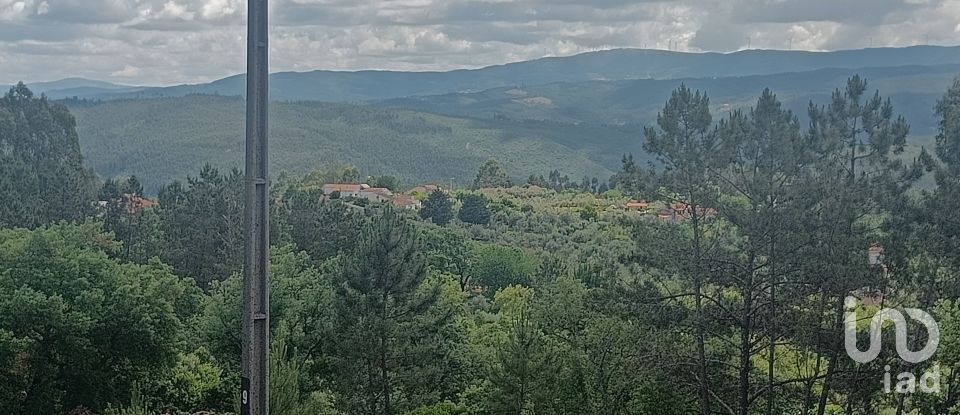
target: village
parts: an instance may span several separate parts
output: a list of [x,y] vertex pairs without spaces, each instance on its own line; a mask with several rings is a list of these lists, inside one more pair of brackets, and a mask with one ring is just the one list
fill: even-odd
[[[668,223],[678,224],[692,219],[695,211],[690,205],[680,202],[649,201],[644,199],[626,199],[617,191],[594,195],[567,189],[561,192],[535,185],[529,184],[507,188],[489,187],[476,190],[490,201],[509,197],[525,197],[552,198],[559,194],[583,194],[589,197],[565,207],[572,208],[584,208],[580,205],[592,205],[596,209],[603,212],[620,212],[628,215],[655,218]],[[399,209],[417,211],[423,207],[423,202],[433,192],[440,191],[451,195],[451,190],[436,184],[421,184],[402,192],[396,192],[385,187],[375,187],[365,183],[326,183],[321,186],[324,201],[339,200],[345,201],[348,207],[362,209],[362,206],[352,202],[361,200],[364,206],[368,203],[389,204]],[[125,214],[136,214],[147,209],[157,208],[160,204],[158,200],[138,193],[124,193],[113,203],[118,203]],[[716,216],[715,209],[702,207],[696,212],[700,218],[707,218]],[[101,199],[98,203],[98,208],[104,212],[112,203]]]
[[389,189],[381,187],[372,187],[368,184],[338,183],[330,183],[323,185],[322,189],[325,196],[330,199],[353,198],[363,199],[371,202],[386,203],[390,203],[401,209],[418,210],[422,205],[421,200],[434,191],[443,189],[436,185],[423,185],[415,187],[404,193],[395,193]]

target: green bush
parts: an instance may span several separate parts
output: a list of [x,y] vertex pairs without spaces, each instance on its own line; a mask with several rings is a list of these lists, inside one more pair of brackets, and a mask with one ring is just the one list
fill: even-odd
[[406,415],[457,415],[466,414],[466,410],[451,402],[447,401],[417,408]]

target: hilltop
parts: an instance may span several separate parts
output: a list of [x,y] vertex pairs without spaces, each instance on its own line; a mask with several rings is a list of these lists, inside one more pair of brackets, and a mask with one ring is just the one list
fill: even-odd
[[[281,72],[271,75],[272,99],[284,101],[310,101],[351,102],[459,92],[473,92],[502,87],[536,85],[560,82],[576,82],[610,80],[704,78],[761,75],[835,68],[847,69],[900,66],[905,64],[923,66],[960,64],[960,47],[916,46],[903,48],[881,48],[825,52],[766,50],[748,50],[730,53],[693,53],[638,49],[617,49],[585,53],[566,57],[552,57],[475,69],[467,69],[442,72],[342,71]],[[208,83],[162,87],[138,87],[110,84],[97,86],[93,81],[61,87],[54,83],[33,88],[55,99],[72,97],[98,99],[175,97],[193,94],[206,94],[236,96],[245,94],[245,75],[239,74]]]

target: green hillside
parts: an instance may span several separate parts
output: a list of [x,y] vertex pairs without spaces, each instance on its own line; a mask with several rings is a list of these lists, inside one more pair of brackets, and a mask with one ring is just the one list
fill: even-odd
[[408,108],[444,114],[503,119],[529,119],[616,124],[627,123],[647,123],[654,119],[671,92],[682,82],[695,89],[706,91],[711,99],[711,108],[715,115],[752,105],[764,87],[772,89],[787,107],[800,116],[804,126],[808,102],[826,104],[833,89],[843,85],[850,76],[858,74],[868,79],[870,90],[879,89],[882,95],[890,97],[897,111],[906,117],[916,134],[932,134],[937,126],[931,109],[956,76],[960,75],[960,65],[940,65],[847,69],[827,69],[805,72],[719,78],[691,78],[672,80],[599,81],[504,87],[479,92],[403,98],[381,101],[380,105]]
[[[521,178],[558,169],[576,179],[586,175],[605,178],[618,168],[621,155],[626,152],[641,153],[640,132],[634,129],[603,127],[585,124],[575,126],[548,122],[524,122],[459,118],[402,110],[355,105],[322,103],[275,103],[271,109],[271,152],[272,174],[284,170],[298,174],[329,164],[349,163],[358,166],[364,174],[391,173],[410,181],[455,181],[461,183],[471,180],[480,165],[489,158],[497,158],[514,177]],[[149,192],[163,184],[195,172],[206,163],[227,168],[243,165],[244,101],[239,98],[194,95],[180,98],[110,101],[92,104],[74,101],[70,106],[77,119],[81,147],[88,164],[104,177],[138,175]]]
[[[821,70],[806,72],[722,78],[693,78],[677,80],[594,81],[500,88],[472,93],[451,94],[380,101],[373,105],[309,102],[275,102],[271,122],[273,172],[301,173],[327,164],[354,164],[367,174],[391,172],[411,181],[468,182],[486,159],[497,158],[516,179],[557,169],[578,180],[584,176],[605,178],[618,168],[621,156],[627,152],[642,155],[640,125],[651,123],[665,100],[680,83],[708,92],[715,117],[752,105],[763,87],[770,87],[806,126],[807,103],[826,104],[830,93],[856,72],[870,80],[869,89],[879,89],[911,123],[911,137],[934,135],[936,125],[931,108],[960,70],[960,65]],[[244,104],[242,98],[191,94],[185,97],[102,101],[98,103],[70,101],[76,115],[84,155],[99,174],[106,177],[134,174],[142,178],[148,190],[196,171],[206,163],[228,168],[242,165]]]

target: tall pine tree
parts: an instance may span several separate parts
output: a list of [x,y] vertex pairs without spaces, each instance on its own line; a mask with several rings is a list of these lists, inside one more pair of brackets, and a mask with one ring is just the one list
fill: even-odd
[[435,289],[421,289],[426,275],[426,261],[422,255],[420,238],[412,223],[395,210],[387,208],[363,228],[356,248],[352,255],[344,259],[338,278],[336,313],[338,337],[333,360],[342,387],[340,391],[344,406],[350,409],[350,413],[391,415],[408,411],[418,404],[414,399],[440,387],[433,382],[422,382],[428,367],[435,362],[434,349],[437,345],[417,341],[437,329],[442,320],[431,318],[429,311],[436,302],[439,292]]
[[83,167],[75,119],[64,105],[52,104],[44,97],[37,98],[22,82],[10,89],[0,100],[0,227],[25,227],[32,228],[43,224],[62,220],[75,221],[82,219],[91,211],[96,193],[95,177],[92,172]]

